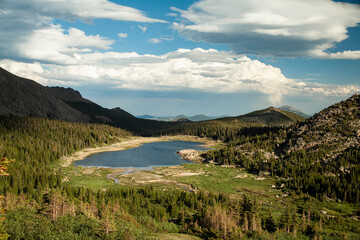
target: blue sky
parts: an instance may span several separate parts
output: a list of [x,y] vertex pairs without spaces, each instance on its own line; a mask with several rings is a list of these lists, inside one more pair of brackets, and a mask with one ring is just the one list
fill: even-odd
[[118,106],[135,115],[148,114],[162,116],[183,114],[236,115],[271,106],[291,105],[309,114],[316,112],[355,93],[360,91],[360,1],[302,0],[200,0],[127,0],[119,1],[97,0],[42,0],[2,0],[0,7],[0,66],[15,74],[32,79],[44,85],[71,87],[81,92],[83,96],[103,106],[110,108]]

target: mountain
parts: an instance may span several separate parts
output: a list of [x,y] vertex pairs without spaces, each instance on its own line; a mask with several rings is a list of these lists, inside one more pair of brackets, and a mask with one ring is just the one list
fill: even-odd
[[274,107],[270,107],[265,109],[256,111],[243,115],[242,115],[235,117],[237,119],[245,122],[252,123],[257,123],[269,126],[280,125],[290,125],[294,123],[295,122],[302,121],[305,119],[304,118],[294,113],[286,111]]
[[356,94],[348,99],[339,103],[333,105],[319,112],[299,125],[299,127],[292,129],[289,133],[289,139],[283,147],[286,152],[303,151],[317,151],[321,148],[327,148],[327,154],[323,159],[325,162],[336,158],[348,149],[356,148],[360,148],[360,94]]
[[132,115],[120,109],[106,109],[82,97],[80,93],[70,88],[52,87],[45,87],[31,80],[19,77],[8,72],[0,67],[0,115],[9,115],[39,117],[53,119],[57,119],[74,122],[98,122],[103,123],[112,122],[121,118],[134,118]]
[[321,200],[343,202],[349,202],[358,203],[360,198],[360,96],[358,93],[348,99],[339,103],[333,105],[321,111],[305,121],[291,127],[288,131],[286,139],[275,151],[282,156],[282,160],[279,166],[274,165],[278,172],[282,172],[281,177],[289,179],[285,186],[291,189],[309,194]]
[[174,118],[177,119],[188,119],[190,121],[203,121],[212,120],[213,118],[207,116],[202,114],[195,115],[193,116],[189,116],[191,117],[182,114],[180,115],[178,115]]
[[183,114],[181,114],[174,117],[160,117],[149,115],[143,115],[137,116],[137,118],[144,119],[154,120],[170,122],[169,121],[175,122],[180,120],[181,121],[185,121],[183,120],[187,119],[189,123],[189,121],[205,121],[215,119],[220,117],[209,117],[205,115],[201,114],[196,115],[192,116],[189,117]]
[[[50,89],[42,86],[34,81],[16,76],[1,68],[0,69],[0,115],[6,115],[29,116],[58,119],[75,122],[75,121],[82,122],[90,122],[90,117],[73,108],[57,97],[53,95]],[[72,93],[78,96],[78,93]]]
[[107,109],[87,99],[83,98],[79,92],[71,88],[53,87],[45,87],[31,80],[19,77],[1,68],[0,69],[0,115],[12,115],[24,117],[39,117],[43,118],[56,119],[73,122],[94,123],[102,123],[122,128],[141,135],[149,135],[154,134],[172,127],[180,123],[174,122],[164,122],[142,119],[137,118],[120,108]]
[[282,106],[277,109],[288,111],[286,112],[291,112],[303,117],[304,118],[306,119],[310,117],[310,116],[295,108],[291,106]]
[[191,121],[187,118],[174,118],[176,119],[172,120],[172,122],[193,122]]
[[136,116],[137,118],[144,119],[156,119],[158,118],[151,115],[139,115],[141,116]]
[[173,118],[178,119],[187,118],[187,116],[183,114],[181,114],[176,116]]
[[188,120],[193,121],[204,121],[211,120],[214,118],[201,114],[197,114],[199,115],[195,115],[191,117],[187,117]]

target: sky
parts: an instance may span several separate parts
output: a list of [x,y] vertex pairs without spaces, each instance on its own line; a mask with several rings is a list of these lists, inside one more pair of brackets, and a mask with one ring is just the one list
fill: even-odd
[[360,91],[360,0],[335,1],[327,0],[123,0],[0,0],[0,67],[22,77],[31,79],[45,86],[55,86],[70,87],[81,92],[84,97],[108,108],[119,107],[134,115],[150,114],[156,116],[165,116],[205,114],[211,116],[229,115],[234,116],[273,106],[290,105],[308,114],[313,114]]

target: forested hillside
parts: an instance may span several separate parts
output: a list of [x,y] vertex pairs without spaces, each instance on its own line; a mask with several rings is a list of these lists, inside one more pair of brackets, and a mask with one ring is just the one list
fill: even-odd
[[184,123],[173,127],[164,131],[167,134],[179,134],[196,135],[202,137],[207,137],[225,142],[230,142],[235,141],[244,135],[257,135],[287,126],[299,122],[306,120],[299,115],[272,107],[265,109],[256,111],[235,117],[229,117],[207,121]]
[[[173,129],[173,133],[184,133],[210,137],[224,141],[228,147],[207,152],[207,158],[217,164],[236,165],[254,173],[267,172],[278,179],[277,186],[284,185],[282,189],[285,193],[289,190],[295,202],[281,202],[286,210],[271,209],[263,199],[260,206],[256,200],[245,195],[235,197],[227,194],[206,191],[190,192],[176,190],[160,191],[152,187],[116,187],[94,191],[89,188],[66,186],[59,164],[60,157],[86,147],[113,143],[121,138],[131,136],[130,132],[104,125],[74,123],[36,118],[2,117],[0,126],[1,142],[0,155],[16,160],[9,165],[9,175],[0,179],[0,194],[5,195],[0,204],[8,210],[3,225],[11,239],[160,239],[161,233],[184,233],[198,236],[205,239],[239,239],[288,238],[309,239],[320,236],[326,237],[330,239],[345,236],[359,237],[358,223],[350,224],[348,219],[355,213],[351,210],[347,210],[346,215],[334,212],[330,217],[311,207],[308,202],[315,204],[312,196],[324,201],[351,202],[356,206],[358,199],[359,166],[358,139],[359,95],[326,110],[303,123],[299,122],[289,127],[245,123],[239,120],[235,125],[233,119],[198,123],[193,128],[181,129]],[[339,123],[350,127],[336,129],[332,134],[337,137],[338,147],[328,147],[322,142],[317,148],[312,141],[319,141],[323,135]],[[296,135],[299,129],[312,129],[313,134],[305,135],[306,151],[293,142],[302,135]],[[315,124],[327,118],[337,120],[328,128],[324,128],[323,124]],[[331,118],[327,111],[337,113]],[[277,216],[271,215],[274,210]]]
[[5,194],[11,192],[18,194],[26,194],[35,199],[39,198],[38,194],[47,188],[51,188],[59,185],[61,181],[61,175],[52,171],[51,166],[58,163],[61,156],[65,156],[73,153],[78,150],[88,147],[105,144],[110,144],[120,140],[119,138],[132,135],[129,132],[116,128],[105,125],[87,124],[63,122],[64,121],[35,118],[0,117],[0,134],[1,138],[0,155],[9,159],[17,160],[11,164],[8,172],[10,176],[6,178],[0,178],[0,194]]
[[[293,239],[341,239],[348,235],[350,240],[360,237],[359,219],[360,145],[360,95],[355,95],[347,100],[334,105],[306,120],[298,115],[271,107],[240,116],[199,122],[185,122],[169,123],[138,119],[118,108],[108,110],[84,98],[76,90],[60,88],[46,88],[30,83],[34,91],[25,91],[29,80],[17,78],[7,73],[0,76],[3,83],[14,77],[16,85],[9,85],[24,98],[13,103],[6,96],[1,97],[0,112],[8,116],[0,116],[0,156],[15,160],[7,167],[1,166],[1,173],[5,171],[10,175],[0,177],[0,207],[7,209],[5,220],[0,225],[0,234],[8,233],[10,239],[162,239],[161,234],[170,233],[195,235],[204,239]],[[243,187],[233,190],[234,194],[204,188],[193,192],[187,190],[161,189],[151,186],[122,186],[114,184],[106,188],[75,187],[68,183],[60,165],[60,159],[81,149],[112,144],[134,134],[143,135],[182,134],[200,136],[222,141],[226,146],[205,152],[205,162],[230,167],[236,172],[240,169],[248,174],[269,177],[274,182],[272,186],[258,185],[267,190],[271,189],[282,192],[281,196],[270,196],[260,191],[254,192]],[[60,118],[50,112],[54,109],[58,113],[65,111],[63,116],[81,116],[65,120],[104,123],[108,125],[98,124],[67,122],[50,118]],[[209,176],[203,174],[198,180],[215,186],[217,182],[208,183]],[[191,189],[197,189],[195,179],[188,179]],[[77,168],[72,165],[74,175],[81,175]],[[18,112],[28,117],[18,117],[11,115]],[[273,199],[280,200],[277,206],[272,205]],[[35,101],[42,96],[49,97],[42,101]],[[228,181],[230,185],[235,178],[231,175]],[[249,198],[247,192],[259,199]],[[29,118],[32,114],[43,118]],[[22,111],[29,105],[30,112]]]
[[232,164],[241,166],[255,172],[268,171],[274,176],[280,176],[287,187],[298,193],[302,192],[307,193],[321,200],[330,199],[334,201],[346,201],[359,203],[360,161],[360,96],[357,94],[346,100],[327,108],[304,122],[298,123],[288,128],[268,129],[255,135],[241,130],[233,137],[226,139],[229,147],[208,153],[208,158],[220,164]]
[[[184,233],[194,234],[206,238],[238,238],[243,236],[261,233],[263,228],[273,231],[270,225],[262,225],[266,218],[260,215],[256,201],[245,197],[241,199],[232,199],[227,195],[207,192],[189,193],[185,191],[160,191],[150,187],[137,188],[133,187],[102,189],[95,191],[86,188],[67,186],[63,184],[64,178],[58,165],[60,157],[86,147],[113,143],[121,138],[130,136],[129,132],[104,125],[70,123],[61,121],[35,118],[1,117],[0,122],[1,146],[0,151],[1,155],[16,161],[10,163],[8,170],[9,176],[3,176],[0,180],[0,192],[4,197],[0,202],[7,211],[4,223],[4,230],[10,235],[9,239],[123,239],[148,238],[157,233],[167,232]],[[294,215],[288,212],[286,216]],[[271,219],[271,225],[276,223]]]

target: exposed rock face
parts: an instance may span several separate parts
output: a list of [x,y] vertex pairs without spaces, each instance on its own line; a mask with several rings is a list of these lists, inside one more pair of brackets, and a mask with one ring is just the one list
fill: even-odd
[[321,147],[326,146],[329,152],[328,155],[324,161],[328,161],[334,159],[343,151],[350,148],[358,148],[360,145],[360,94],[356,94],[344,101],[333,105],[321,111],[302,123],[300,123],[298,128],[292,129],[289,134],[290,136],[285,145],[284,152],[299,151],[315,151]]
[[185,149],[187,150],[182,150],[176,153],[179,154],[184,158],[182,159],[185,159],[191,161],[198,162],[204,160],[200,155],[200,152],[197,151],[193,149]]

